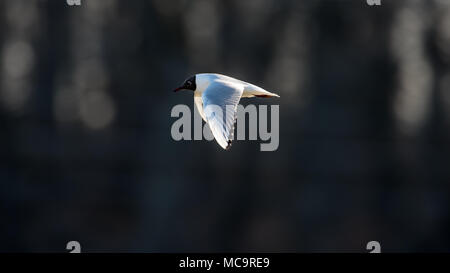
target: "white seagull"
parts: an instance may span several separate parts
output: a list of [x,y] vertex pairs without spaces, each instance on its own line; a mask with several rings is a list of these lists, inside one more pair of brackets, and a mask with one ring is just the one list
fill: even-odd
[[[182,85],[174,90],[174,92],[181,90],[190,90],[194,91],[194,101],[199,112],[204,121],[208,124],[216,140],[221,147],[227,150],[231,147],[231,142],[233,138],[234,129],[234,125],[236,118],[237,106],[241,97],[247,98],[250,97],[279,97],[279,95],[269,92],[255,85],[224,75],[212,73],[201,73],[188,78]],[[225,113],[224,119],[222,113]]]

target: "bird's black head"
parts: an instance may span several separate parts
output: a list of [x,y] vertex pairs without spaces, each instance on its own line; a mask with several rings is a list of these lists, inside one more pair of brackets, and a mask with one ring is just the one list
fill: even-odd
[[186,80],[183,84],[183,85],[175,89],[174,92],[185,89],[186,90],[190,90],[195,91],[197,87],[196,84],[196,76],[194,75]]

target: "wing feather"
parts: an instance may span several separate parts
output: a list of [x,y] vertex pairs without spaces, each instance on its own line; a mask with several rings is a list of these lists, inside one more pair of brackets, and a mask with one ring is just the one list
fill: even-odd
[[209,85],[202,95],[203,105],[203,112],[207,122],[217,142],[222,148],[227,149],[231,146],[231,142],[233,138],[234,130],[234,125],[236,117],[237,106],[242,95],[243,91],[243,86],[219,81],[215,81]]
[[207,122],[203,109],[203,103],[202,96],[196,92],[195,94],[194,92],[194,101],[197,109],[200,115],[205,122]]

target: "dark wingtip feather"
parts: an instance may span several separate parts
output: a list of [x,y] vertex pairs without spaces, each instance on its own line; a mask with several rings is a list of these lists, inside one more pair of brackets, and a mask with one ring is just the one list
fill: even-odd
[[228,140],[228,144],[225,149],[228,150],[230,149],[232,145],[232,141],[230,140]]

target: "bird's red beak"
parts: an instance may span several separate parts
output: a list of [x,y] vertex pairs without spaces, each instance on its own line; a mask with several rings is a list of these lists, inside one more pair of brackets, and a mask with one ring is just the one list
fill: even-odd
[[183,89],[183,87],[179,87],[175,89],[174,88],[174,92],[175,92],[179,91]]

